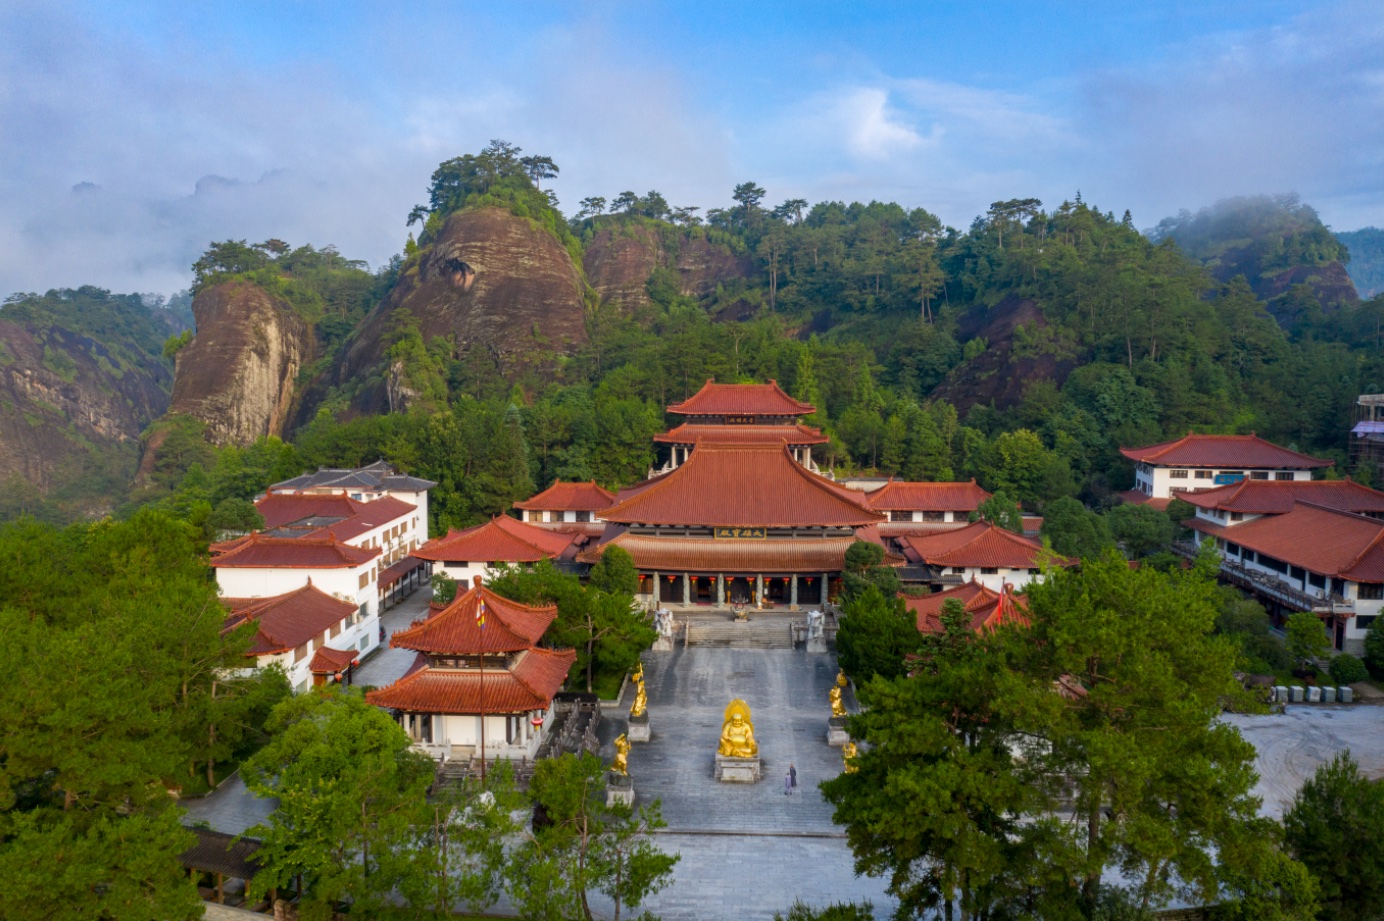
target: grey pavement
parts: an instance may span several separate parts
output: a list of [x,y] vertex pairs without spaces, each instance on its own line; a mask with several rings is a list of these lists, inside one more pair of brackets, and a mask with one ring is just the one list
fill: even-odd
[[[645,653],[644,658],[652,741],[632,745],[628,764],[639,803],[658,798],[670,830],[829,835],[844,834],[831,820],[831,808],[823,799],[816,784],[841,773],[841,751],[825,744],[830,707],[827,694],[838,670],[834,656],[809,655],[799,650],[689,647],[668,653]],[[714,760],[726,705],[737,696],[750,705],[764,778],[754,785],[718,783],[714,778]],[[628,688],[619,708],[608,714],[602,728],[603,758],[614,757],[609,743],[623,729],[634,689]],[[790,764],[796,765],[799,786],[793,796],[784,796],[783,776]]]
[[425,586],[381,615],[380,621],[386,631],[386,638],[382,646],[357,669],[352,678],[353,685],[377,687],[383,687],[401,678],[415,660],[416,652],[412,650],[389,648],[388,639],[394,632],[405,629],[414,621],[425,616],[432,594],[431,588]]
[[1312,776],[1318,766],[1332,759],[1339,751],[1350,750],[1364,773],[1373,778],[1384,776],[1384,707],[1364,704],[1336,705],[1289,705],[1284,713],[1259,716],[1237,714],[1224,716],[1226,722],[1239,728],[1244,738],[1256,746],[1256,769],[1259,779],[1254,791],[1263,801],[1261,811],[1268,816],[1281,817],[1304,782]]

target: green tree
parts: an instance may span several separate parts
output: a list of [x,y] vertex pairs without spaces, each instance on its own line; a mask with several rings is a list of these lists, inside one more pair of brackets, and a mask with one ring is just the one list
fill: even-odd
[[501,760],[489,772],[484,783],[470,776],[443,784],[433,795],[418,801],[414,827],[427,829],[425,835],[407,843],[396,852],[400,860],[398,892],[414,909],[434,911],[446,916],[460,909],[478,913],[492,906],[503,890],[506,841],[519,831],[512,815],[527,804],[516,790],[509,766]]
[[430,579],[433,592],[433,601],[439,603],[446,604],[455,599],[458,588],[457,580],[449,576],[444,572],[435,572]]
[[629,552],[617,545],[611,544],[603,550],[600,561],[591,568],[588,580],[590,586],[607,593],[633,597],[637,593],[639,584],[639,573]]
[[1022,512],[1018,505],[1005,493],[1001,491],[984,500],[969,517],[971,521],[987,521],[1013,533],[1022,534],[1024,529]]
[[[948,919],[958,907],[962,918],[1000,916],[1032,894],[1033,883],[1048,884],[1059,903],[1066,890],[1060,875],[1049,881],[1034,860],[1034,842],[1050,836],[1053,820],[1038,816],[1046,805],[1039,789],[1026,778],[1010,752],[1015,734],[1000,705],[1002,656],[992,636],[975,634],[965,609],[952,598],[942,610],[943,634],[923,637],[913,671],[907,678],[897,671],[858,685],[864,710],[849,721],[852,735],[868,744],[856,759],[857,770],[821,784],[825,798],[835,806],[834,821],[845,826],[858,873],[888,878],[890,894],[899,900],[898,917],[929,917],[940,907]],[[1027,911],[1039,917],[1059,917],[1046,892]]]
[[1177,879],[1200,897],[1214,901],[1244,866],[1261,856],[1258,802],[1252,795],[1254,750],[1235,729],[1217,720],[1226,702],[1253,708],[1233,676],[1238,653],[1234,642],[1214,634],[1218,593],[1213,578],[1198,569],[1165,573],[1150,569],[1133,570],[1113,551],[1074,570],[1058,570],[1027,590],[1031,629],[1009,647],[1009,668],[1022,687],[1008,688],[999,696],[1020,733],[1043,743],[1027,753],[1025,765],[1052,798],[1070,797],[1071,822],[1064,822],[1041,859],[1062,866],[1080,884],[1084,911],[1089,915],[1098,901],[1102,875],[1108,867],[1120,865],[1138,905],[1156,906],[1172,893],[1170,880]]
[[1166,514],[1147,505],[1123,504],[1111,509],[1105,516],[1105,522],[1114,539],[1120,544],[1131,559],[1139,559],[1157,551],[1166,549],[1171,545],[1174,534],[1173,523]]
[[1309,663],[1326,655],[1331,647],[1331,642],[1319,617],[1311,612],[1300,612],[1290,615],[1285,622],[1285,645],[1289,653],[1297,663]]
[[[1307,867],[1318,883],[1323,904],[1320,916],[1325,921],[1370,921],[1384,917],[1384,851],[1379,847],[1384,821],[1384,784],[1364,776],[1350,752],[1342,752],[1323,765],[1301,786],[1283,820],[1285,842],[1289,852]],[[1340,855],[1350,855],[1350,860],[1342,860]]]
[[840,665],[858,684],[869,681],[873,676],[895,677],[905,673],[905,656],[920,649],[921,639],[914,617],[908,612],[903,600],[896,595],[885,595],[877,585],[867,584],[844,601],[837,638],[837,654]]
[[529,789],[543,820],[511,854],[506,870],[510,894],[522,917],[549,921],[593,921],[588,894],[596,890],[614,901],[616,921],[624,908],[632,909],[668,884],[679,857],[661,852],[654,844],[650,834],[667,824],[661,818],[658,802],[636,809],[624,804],[605,805],[605,765],[593,755],[567,755],[538,762]]
[[884,564],[885,551],[881,545],[872,542],[857,540],[847,548],[844,558],[844,599],[848,600],[868,587],[875,587],[884,597],[893,597],[900,592],[900,581],[894,568]]
[[1040,530],[1041,535],[1050,541],[1054,551],[1062,555],[1075,558],[1085,558],[1098,556],[1112,544],[1103,519],[1085,507],[1080,501],[1070,497],[1062,497],[1046,505],[1043,510],[1043,523]]
[[1367,665],[1376,676],[1384,676],[1384,627],[1379,620],[1375,620],[1366,631],[1365,644],[1365,661]]
[[259,853],[262,867],[250,887],[257,897],[301,880],[304,921],[329,918],[334,906],[348,896],[358,910],[369,911],[386,904],[402,873],[396,854],[411,838],[418,805],[434,779],[435,765],[430,757],[412,750],[408,735],[385,712],[366,703],[360,692],[327,688],[290,698],[275,709],[268,724],[273,740],[246,762],[242,771],[247,787],[258,796],[278,798],[278,808],[250,833],[264,841]]
[[219,533],[233,532],[238,533],[245,533],[264,527],[264,518],[258,511],[254,503],[246,499],[228,498],[221,501],[215,508],[206,523],[208,527]]

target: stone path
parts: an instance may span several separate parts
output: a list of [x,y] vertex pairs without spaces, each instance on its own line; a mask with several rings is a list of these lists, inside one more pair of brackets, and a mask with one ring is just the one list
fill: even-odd
[[399,679],[414,662],[417,653],[412,650],[388,648],[388,639],[394,632],[405,629],[415,620],[425,616],[432,594],[430,587],[423,587],[397,605],[382,614],[380,620],[385,629],[386,638],[380,649],[358,668],[353,677],[353,684],[360,686],[383,687]]

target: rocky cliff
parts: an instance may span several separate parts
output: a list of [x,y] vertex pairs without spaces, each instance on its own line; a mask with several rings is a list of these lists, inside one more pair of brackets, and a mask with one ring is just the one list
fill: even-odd
[[[536,223],[496,207],[481,207],[450,214],[434,240],[409,261],[394,288],[362,324],[336,370],[338,385],[379,372],[392,322],[406,309],[418,323],[424,342],[451,337],[459,354],[479,346],[491,352],[505,369],[532,362],[544,363],[586,341],[583,276],[559,240]],[[363,401],[380,403],[383,388],[372,385]]]
[[1021,402],[1029,385],[1037,380],[1048,380],[1060,387],[1076,365],[1072,359],[1056,357],[1060,350],[1039,345],[1016,349],[1019,328],[1023,327],[1027,335],[1022,337],[1041,344],[1051,327],[1033,300],[1010,295],[990,309],[980,306],[969,309],[958,319],[958,338],[965,340],[985,339],[985,350],[954,368],[930,396],[952,403],[963,417],[972,406],[992,404],[999,409],[1007,409]]
[[598,230],[585,248],[584,267],[589,282],[603,303],[615,306],[627,313],[637,313],[651,304],[646,285],[657,268],[671,268],[679,274],[679,294],[702,299],[715,292],[718,285],[731,280],[749,277],[754,268],[748,257],[738,256],[727,246],[710,242],[699,234],[680,231],[668,226],[631,222]]
[[196,322],[196,338],[178,353],[170,413],[184,414],[206,422],[208,439],[217,444],[249,444],[262,435],[283,435],[295,396],[295,385],[300,369],[314,359],[314,338],[311,328],[287,303],[248,281],[230,281],[201,290],[191,306]]
[[58,292],[0,309],[0,481],[19,480],[46,494],[52,487],[66,489],[81,507],[76,514],[104,511],[102,494],[110,485],[123,486],[131,475],[140,432],[167,408],[172,377],[167,363],[158,357],[159,342],[170,331],[140,306],[137,297],[113,296],[96,288],[71,292]]

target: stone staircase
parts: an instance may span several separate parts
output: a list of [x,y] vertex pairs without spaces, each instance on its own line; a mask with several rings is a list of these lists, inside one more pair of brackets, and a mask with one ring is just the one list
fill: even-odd
[[752,616],[749,623],[738,623],[729,620],[691,619],[687,622],[687,642],[688,646],[723,647],[759,649],[783,649],[792,648],[790,624],[793,618],[782,616],[763,617],[756,619]]

